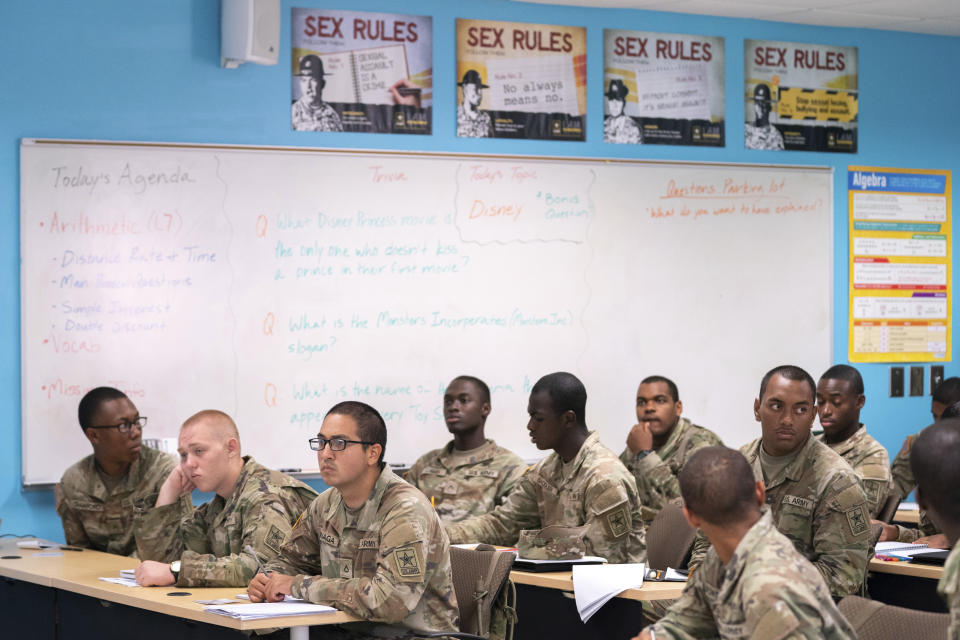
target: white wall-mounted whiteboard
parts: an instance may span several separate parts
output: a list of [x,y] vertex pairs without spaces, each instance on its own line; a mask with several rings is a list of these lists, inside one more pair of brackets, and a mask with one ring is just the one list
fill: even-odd
[[488,434],[528,459],[537,457],[525,430],[528,389],[543,374],[563,369],[578,374],[588,387],[587,422],[617,452],[633,422],[636,384],[644,375],[663,374],[678,382],[686,416],[715,430],[732,446],[758,436],[751,407],[762,373],[780,363],[799,363],[816,376],[831,363],[832,237],[832,173],[819,168],[578,160],[25,140],[21,147],[21,217],[23,482],[49,483],[90,449],[76,422],[76,404],[87,389],[104,384],[122,388],[150,420],[145,437],[174,437],[182,420],[202,408],[223,409],[238,421],[244,450],[271,467],[317,468],[308,444],[328,407],[343,399],[359,399],[375,405],[389,422],[388,461],[407,462],[448,439],[440,408],[443,386],[461,373],[480,376],[494,389]]

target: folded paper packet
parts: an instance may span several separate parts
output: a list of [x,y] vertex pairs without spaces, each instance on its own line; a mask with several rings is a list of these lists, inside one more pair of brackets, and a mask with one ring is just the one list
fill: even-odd
[[582,558],[586,552],[584,538],[587,529],[586,525],[578,527],[568,527],[557,525],[552,525],[539,530],[521,530],[517,546],[519,558],[541,560],[572,560]]

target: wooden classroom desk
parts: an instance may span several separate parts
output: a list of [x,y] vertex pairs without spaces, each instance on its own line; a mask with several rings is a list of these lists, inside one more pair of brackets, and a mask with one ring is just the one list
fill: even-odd
[[912,524],[919,524],[919,511],[916,509],[898,509],[895,513],[892,519],[893,522]]
[[[361,620],[350,614],[342,612],[250,620],[240,620],[207,612],[194,600],[235,599],[236,595],[245,591],[243,587],[211,588],[189,587],[129,587],[99,580],[100,577],[119,577],[121,569],[134,569],[139,563],[137,559],[90,550],[76,551],[62,550],[56,547],[44,550],[16,548],[16,541],[5,540],[0,543],[0,556],[19,555],[19,559],[0,559],[0,576],[66,591],[101,600],[240,631],[271,628],[291,628],[291,639],[306,638],[309,626],[353,622]],[[49,552],[61,553],[60,557],[34,555]],[[190,596],[170,596],[171,592],[189,592]]]
[[941,578],[944,570],[943,566],[936,565],[906,562],[898,562],[886,561],[874,558],[869,562],[869,570],[875,572],[932,579],[937,580]]
[[[514,583],[568,591],[573,591],[572,571],[554,572],[529,572],[513,570],[510,575]],[[645,581],[642,587],[638,589],[627,589],[616,597],[639,601],[679,598],[686,584],[685,582],[659,582]]]
[[892,562],[874,558],[869,561],[868,590],[872,598],[885,603],[908,608],[941,613],[947,611],[946,605],[936,592],[936,588],[943,571],[943,566],[905,562]]

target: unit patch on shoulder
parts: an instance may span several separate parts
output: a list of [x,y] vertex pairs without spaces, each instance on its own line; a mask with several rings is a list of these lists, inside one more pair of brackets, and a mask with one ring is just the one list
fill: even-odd
[[609,512],[604,516],[609,530],[613,537],[618,538],[628,533],[631,528],[631,520],[626,505],[624,505]]
[[402,581],[421,581],[423,578],[423,565],[417,547],[403,547],[395,550],[392,555],[398,575]]
[[869,518],[863,503],[846,511],[845,513],[851,534],[855,537],[869,531]]
[[269,530],[264,539],[264,545],[276,553],[279,553],[286,536],[276,525],[271,525]]

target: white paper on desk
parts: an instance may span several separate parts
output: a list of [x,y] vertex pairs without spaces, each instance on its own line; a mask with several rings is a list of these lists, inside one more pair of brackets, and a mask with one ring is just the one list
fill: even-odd
[[60,546],[56,543],[51,541],[40,539],[30,539],[28,540],[23,540],[17,541],[17,547],[23,549],[39,549],[56,548]]
[[275,617],[305,615],[336,612],[335,608],[324,605],[304,602],[285,602],[274,603],[253,603],[229,605],[216,605],[203,607],[205,611],[242,620],[250,620]]
[[525,558],[518,555],[515,560],[533,565],[549,565],[553,564],[560,565],[571,565],[575,566],[579,564],[590,565],[594,565],[606,562],[606,558],[595,556],[591,556],[585,555],[578,559],[557,560],[545,559],[535,559]]
[[894,553],[897,555],[909,556],[909,552],[929,549],[927,544],[907,543],[895,541],[888,541],[886,542],[877,542],[875,549],[875,554],[885,554]]
[[111,583],[129,587],[139,587],[142,586],[138,584],[134,578],[120,577],[99,577],[99,580]]
[[642,587],[645,570],[645,563],[628,564],[578,565],[573,566],[573,579],[575,599],[582,622],[587,622],[605,603],[626,589]]
[[914,502],[901,502],[898,507],[898,510],[911,511],[918,511],[919,507],[918,503]]

